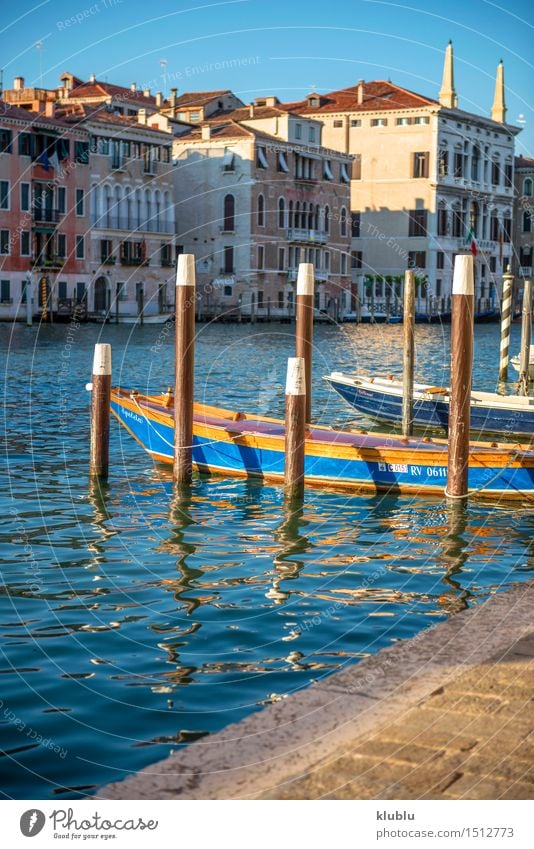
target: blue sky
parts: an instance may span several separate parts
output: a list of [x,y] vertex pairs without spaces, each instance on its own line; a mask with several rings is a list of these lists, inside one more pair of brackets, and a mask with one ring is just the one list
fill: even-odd
[[429,0],[410,0],[406,3],[383,0],[332,0],[320,3],[292,0],[230,0],[221,3],[202,0],[63,0],[24,0],[4,7],[0,28],[5,87],[11,87],[13,75],[23,75],[29,83],[56,86],[61,71],[68,70],[85,79],[92,72],[99,78],[128,86],[133,80],[156,91],[176,86],[180,91],[232,88],[246,102],[259,95],[276,94],[282,100],[300,99],[312,89],[327,91],[355,84],[358,79],[386,79],[436,98],[441,80],[444,47],[450,37],[454,43],[456,85],[460,107],[489,116],[497,63],[504,58],[509,121],[525,127],[517,140],[517,152],[534,157],[534,114],[532,106],[534,37],[532,4],[523,0],[492,2],[488,0],[450,0],[446,3]]

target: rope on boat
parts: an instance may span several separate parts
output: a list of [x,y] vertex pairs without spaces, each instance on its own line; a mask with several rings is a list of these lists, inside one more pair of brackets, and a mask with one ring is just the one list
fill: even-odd
[[[509,461],[500,469],[482,486],[475,489],[470,489],[465,495],[455,495],[449,494],[446,486],[444,489],[444,493],[447,498],[453,500],[461,500],[469,498],[469,496],[476,495],[477,493],[481,493],[507,469],[513,461],[521,457],[523,452],[516,451],[511,453]],[[534,501],[534,497],[525,494],[523,498],[527,501]]]

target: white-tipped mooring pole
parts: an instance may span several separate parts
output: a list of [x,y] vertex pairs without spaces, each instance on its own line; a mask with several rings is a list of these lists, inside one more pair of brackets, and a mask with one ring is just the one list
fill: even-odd
[[413,399],[414,377],[414,338],[415,316],[415,271],[406,269],[404,284],[403,333],[403,391],[402,414],[402,431],[404,436],[410,436],[413,432]]
[[532,333],[532,319],[533,297],[532,279],[525,279],[524,284],[522,311],[521,347],[520,352],[520,373],[518,385],[518,394],[528,396],[529,367],[531,339]]
[[111,379],[111,345],[106,343],[95,344],[92,377],[92,383],[88,386],[92,389],[91,406],[90,452],[90,475],[95,477],[106,478],[108,474],[109,460],[109,431],[110,409]]
[[468,491],[469,437],[470,427],[470,409],[472,374],[474,319],[474,286],[473,255],[456,255],[452,289],[451,343],[451,383],[448,440],[448,463],[446,495],[452,498],[466,498]]
[[178,483],[190,483],[192,475],[192,449],[194,372],[195,306],[195,260],[193,254],[183,254],[178,257],[176,281],[175,342],[174,430],[174,457],[173,470],[174,480]]
[[512,307],[513,287],[514,277],[510,270],[509,264],[503,278],[503,283],[501,305],[501,323],[500,346],[499,383],[506,383],[508,376],[510,334],[512,315]]
[[285,454],[284,485],[285,497],[289,499],[302,499],[304,492],[304,467],[305,445],[306,409],[306,383],[305,362],[303,357],[288,358],[285,398]]
[[306,422],[311,421],[312,375],[313,325],[314,301],[314,269],[312,263],[299,263],[296,298],[296,356],[304,359],[306,395]]

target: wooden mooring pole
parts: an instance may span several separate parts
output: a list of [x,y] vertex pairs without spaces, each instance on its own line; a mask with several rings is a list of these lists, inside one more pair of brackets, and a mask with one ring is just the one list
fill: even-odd
[[182,484],[190,483],[192,475],[192,449],[194,374],[195,304],[195,260],[193,254],[183,254],[178,257],[176,281],[175,342],[174,431],[174,452],[173,473],[175,482]]
[[109,463],[109,431],[110,409],[111,379],[111,345],[106,343],[95,344],[92,377],[92,382],[88,388],[92,389],[91,406],[90,449],[90,475],[94,477],[107,478]]
[[520,353],[520,373],[518,385],[518,394],[526,396],[528,393],[529,371],[530,350],[532,331],[532,319],[533,297],[532,279],[525,279],[524,284],[522,312],[521,346]]
[[466,498],[468,491],[468,478],[469,444],[474,322],[474,289],[473,256],[462,254],[455,257],[452,291],[451,339],[451,384],[448,437],[448,462],[446,496],[452,498]]
[[306,393],[306,421],[311,422],[312,380],[313,323],[314,305],[314,269],[312,263],[299,263],[296,297],[296,356],[304,359],[304,366]]
[[509,264],[503,277],[503,283],[501,305],[501,323],[500,346],[499,383],[506,383],[508,376],[510,334],[512,315],[512,307],[513,287],[514,277],[510,270]]
[[306,411],[306,381],[305,362],[303,357],[288,358],[285,398],[285,450],[284,489],[285,497],[291,500],[304,498],[304,467],[305,445]]
[[414,376],[414,339],[415,317],[415,273],[412,269],[405,271],[404,292],[403,327],[403,390],[402,413],[402,431],[404,436],[410,436],[413,432],[413,398]]

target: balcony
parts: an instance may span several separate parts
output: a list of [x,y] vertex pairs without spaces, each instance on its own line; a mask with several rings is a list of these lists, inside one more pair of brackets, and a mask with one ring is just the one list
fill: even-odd
[[35,226],[49,225],[51,227],[56,226],[59,222],[64,213],[56,209],[44,208],[33,208],[33,222]]
[[65,263],[65,258],[53,257],[35,256],[31,261],[33,268],[39,268],[43,270],[56,271],[61,270]]
[[320,244],[325,244],[328,239],[328,235],[325,231],[303,228],[288,228],[288,241],[293,242],[302,242]]
[[116,257],[114,256],[107,256],[107,255],[101,257],[101,264],[104,265],[114,265],[116,262]]
[[117,171],[121,171],[125,169],[126,163],[126,157],[119,155],[114,155],[111,159],[111,169]]
[[[329,280],[331,271],[329,271],[314,269],[314,278],[316,282],[325,282]],[[292,282],[296,281],[298,277],[298,268],[288,269],[288,280]]]

